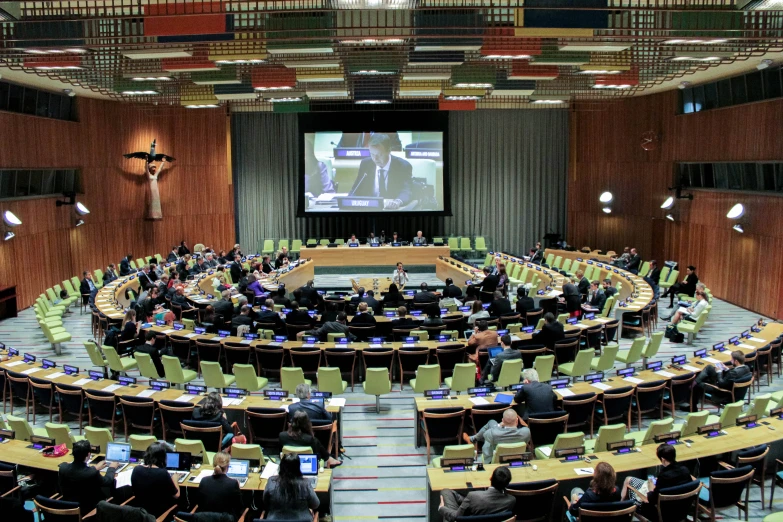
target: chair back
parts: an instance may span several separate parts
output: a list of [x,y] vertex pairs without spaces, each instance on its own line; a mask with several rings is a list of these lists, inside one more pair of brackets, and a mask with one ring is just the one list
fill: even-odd
[[513,513],[513,512],[509,511],[496,514],[482,515],[459,516],[454,520],[457,522],[515,522],[516,518]]
[[464,363],[456,364],[451,378],[450,389],[456,392],[462,392],[466,391],[470,388],[475,386],[476,378],[476,367],[474,363],[470,362],[471,363]]
[[437,362],[441,369],[441,372],[444,377],[453,375],[455,366],[464,362],[466,351],[463,344],[450,345],[441,345],[436,348],[436,354]]
[[670,400],[670,405],[673,410],[678,404],[686,403],[691,405],[692,393],[692,384],[696,376],[694,373],[686,373],[688,374],[677,375],[671,378],[667,383]]
[[606,425],[599,428],[593,451],[596,452],[602,452],[607,451],[607,444],[615,442],[619,442],[623,440],[626,432],[626,425],[622,423],[617,424]]
[[536,358],[543,355],[547,355],[548,351],[545,346],[541,345],[528,345],[519,350],[522,358],[523,364],[523,368],[533,368],[535,363]]
[[289,352],[293,366],[301,368],[303,373],[307,377],[312,377],[316,375],[321,362],[322,352],[320,348],[291,348]]
[[736,504],[742,500],[743,492],[745,497],[744,502],[747,504],[749,493],[749,487],[753,479],[755,472],[754,466],[749,465],[744,466],[731,469],[723,469],[710,473],[709,480],[709,494],[710,504],[713,509],[717,509],[732,506]]
[[252,351],[249,345],[233,342],[224,342],[223,346],[226,362],[226,367],[230,373],[234,365],[235,364],[249,364]]
[[649,359],[653,357],[657,354],[664,336],[664,332],[656,332],[651,335],[650,341],[644,349],[643,352],[643,356],[645,359]]
[[352,377],[354,374],[357,355],[356,350],[349,348],[326,348],[324,351],[324,358],[327,365],[334,368],[339,368],[342,377]]
[[45,423],[45,427],[48,437],[55,440],[55,445],[65,444],[68,449],[72,449],[73,443],[74,441],[70,429],[67,424],[50,423]]
[[527,423],[531,434],[531,440],[536,447],[546,445],[553,444],[558,435],[562,433],[566,433],[569,415],[566,411],[553,411],[551,412],[537,413],[529,415]]
[[[91,445],[100,447],[100,452],[106,454],[107,443],[113,442],[113,437],[110,431],[106,428],[98,428],[90,426],[85,426],[84,431],[85,437]],[[67,431],[67,426],[65,426],[65,427]]]
[[231,445],[231,457],[235,459],[255,461],[259,462],[259,466],[263,466],[266,461],[261,446],[257,444],[242,444],[236,443]]
[[6,418],[7,423],[11,430],[15,431],[15,439],[20,440],[29,441],[31,436],[34,434],[33,429],[25,418],[21,417],[17,417],[9,414]]
[[428,390],[438,389],[442,380],[439,365],[435,364],[428,365],[420,365],[417,370],[415,379],[414,392],[418,393],[422,393]]
[[288,415],[287,411],[279,408],[265,408],[251,407],[246,410],[245,416],[246,424],[248,428],[248,442],[260,445],[265,448],[275,448],[279,447],[279,434],[287,429]]
[[205,386],[209,388],[215,388],[219,390],[226,386],[226,379],[222,371],[220,363],[211,361],[206,361],[202,360],[200,364],[201,372],[203,376]]
[[208,451],[220,452],[222,446],[223,430],[221,424],[217,422],[189,420],[184,420],[180,422],[180,428],[185,439],[196,440],[200,440]]
[[399,362],[400,372],[405,375],[414,374],[421,365],[427,365],[429,361],[429,356],[430,352],[429,348],[400,348],[397,353]]
[[523,366],[523,362],[521,358],[517,359],[512,359],[503,361],[496,385],[503,388],[520,382],[521,378],[521,373]]
[[320,391],[330,392],[334,395],[339,395],[345,392],[343,385],[342,376],[339,368],[322,367],[318,369],[317,378],[319,392]]
[[554,342],[554,354],[558,365],[569,362],[573,362],[575,360],[579,342],[578,338],[573,339],[566,339]]
[[165,379],[172,383],[179,384],[184,383],[185,380],[179,358],[165,355],[162,355],[161,359],[164,369]]
[[334,454],[334,446],[336,438],[336,421],[320,420],[314,420],[312,423],[313,436],[319,441],[329,454]]
[[701,411],[695,412],[687,414],[686,420],[681,429],[681,437],[686,437],[697,433],[698,429],[706,424],[709,413],[708,409]]
[[365,369],[376,368],[386,368],[391,374],[395,351],[391,349],[383,348],[366,348],[360,352]]
[[294,393],[297,386],[305,383],[305,377],[302,368],[297,367],[293,368],[281,368],[281,389],[285,390],[292,394]]
[[40,522],[81,522],[82,518],[81,516],[79,503],[54,499],[41,495],[37,495],[33,500],[40,517]]
[[753,467],[758,476],[765,477],[767,455],[770,453],[770,447],[766,444],[762,444],[757,446],[745,449],[738,452],[736,466],[739,467],[750,465]]
[[457,444],[461,442],[465,416],[465,409],[461,407],[454,408],[435,408],[425,409],[422,413],[423,421],[426,435],[430,443],[437,445],[440,443],[444,445],[448,443]]
[[282,367],[285,353],[283,348],[273,348],[262,346],[256,346],[254,349],[255,351],[258,375],[269,377],[270,375],[280,377]]
[[119,399],[120,406],[122,410],[125,424],[128,426],[143,429],[149,429],[151,432],[155,422],[155,402],[152,397],[120,396]]
[[177,435],[184,435],[180,426],[181,422],[191,419],[195,408],[193,404],[185,405],[180,402],[165,400],[161,400],[158,404],[160,413],[162,432],[164,440],[170,440],[172,434]]
[[111,423],[113,424],[118,418],[118,404],[117,397],[111,392],[107,392],[99,390],[84,390],[84,394],[87,401],[90,422],[91,426],[94,420]]
[[598,397],[596,393],[591,392],[562,398],[562,406],[564,411],[569,414],[568,423],[568,428],[581,428],[589,425],[591,435],[592,433],[592,422]]
[[636,509],[636,505],[631,499],[626,501],[599,503],[583,503],[579,509],[578,522],[601,522],[605,519],[609,518],[614,522],[632,522]]
[[147,378],[158,379],[162,378],[158,374],[156,367],[153,363],[150,355],[145,353],[139,352],[134,353],[134,359],[136,360],[141,376]]
[[387,368],[366,368],[366,372],[364,386],[364,391],[366,394],[379,396],[385,394],[390,393],[391,389],[390,373]]
[[667,419],[652,421],[646,431],[641,442],[642,445],[653,444],[655,436],[671,432],[673,424],[673,418],[669,418]]
[[666,380],[639,383],[636,389],[636,408],[641,413],[652,411],[662,408],[663,402],[663,398],[666,385]]
[[82,389],[74,386],[59,384],[55,384],[55,389],[59,397],[60,415],[62,421],[62,413],[64,412],[81,417],[84,412],[84,395]]
[[535,358],[533,367],[538,373],[540,382],[547,382],[551,380],[555,362],[555,355],[540,355]]
[[462,444],[460,445],[456,445],[444,446],[442,457],[433,459],[433,465],[438,464],[434,467],[439,467],[443,459],[449,459],[474,458],[475,454],[475,446],[472,444]]
[[746,377],[740,380],[734,382],[732,388],[732,392],[733,402],[737,401],[744,400],[749,388],[752,389],[753,382],[754,378],[752,373]]
[[547,479],[539,481],[522,483],[511,483],[506,489],[506,493],[516,497],[517,500],[515,509],[517,520],[528,522],[541,522],[553,520],[553,512],[559,487],[558,481],[554,479]]
[[489,403],[491,404],[474,405],[470,412],[471,421],[474,429],[474,433],[478,431],[491,420],[495,420],[499,424],[502,420],[503,412],[511,407],[510,405],[499,403]]
[[633,395],[635,391],[634,387],[629,386],[610,390],[605,390],[602,400],[602,407],[604,418],[604,423],[607,424],[609,420],[622,419],[630,424],[630,414]]
[[[617,331],[619,327],[619,320],[616,319],[611,321],[604,324],[604,342],[609,343],[613,342]],[[609,300],[611,299],[613,304],[615,298],[609,297],[604,307],[604,311],[608,313],[610,307]]]
[[527,451],[527,442],[520,442],[518,443],[501,443],[496,445],[493,453],[492,464],[500,464],[500,457],[511,455],[519,455]]
[[250,364],[240,364],[238,363],[233,365],[233,372],[236,380],[235,383],[237,387],[247,390],[248,392],[257,391],[260,389],[260,384],[263,384],[264,379],[262,379],[262,383],[260,383],[254,366]]
[[657,509],[659,514],[659,520],[664,521],[679,521],[686,520],[689,515],[693,515],[693,520],[698,520],[698,498],[703,484],[698,480],[681,485],[659,490],[657,505]]

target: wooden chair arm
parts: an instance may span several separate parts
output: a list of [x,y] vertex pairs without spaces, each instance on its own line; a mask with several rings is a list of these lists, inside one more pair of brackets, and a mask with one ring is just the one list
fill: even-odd
[[195,505],[193,509],[192,509],[190,513],[192,514],[196,513],[197,509],[198,509],[198,505]]
[[725,392],[729,392],[729,390],[725,390],[715,385],[708,383],[702,383],[702,384],[705,388],[707,387],[712,388],[718,391]]
[[18,491],[22,488],[19,485],[13,488],[1,495],[0,494],[0,498],[5,498],[9,496],[13,493]]
[[634,491],[637,496],[645,502],[649,501],[648,500],[647,496],[629,484],[627,488],[633,491]]
[[178,508],[178,504],[174,504],[174,505],[169,508],[169,509],[156,519],[156,522],[165,522],[174,511],[174,510]]
[[249,508],[246,508],[240,517],[237,522],[244,522],[245,520],[245,518],[249,510]]
[[62,495],[58,493],[56,493],[49,497],[49,498],[54,500],[58,500],[62,498]]
[[571,505],[571,503],[569,499],[565,496],[563,496],[563,499],[566,505],[566,508],[569,509],[570,509]]
[[724,468],[727,469],[734,469],[734,466],[731,465],[723,461],[718,461],[718,464]]
[[120,504],[120,505],[124,506],[130,504],[134,499],[135,501],[135,496],[131,496],[131,497],[127,499],[127,500]]

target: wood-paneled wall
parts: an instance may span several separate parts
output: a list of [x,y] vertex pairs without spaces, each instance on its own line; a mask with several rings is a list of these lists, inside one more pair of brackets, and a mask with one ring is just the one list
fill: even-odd
[[[683,265],[694,264],[701,278],[717,296],[743,307],[772,317],[783,318],[783,227],[783,197],[736,193],[694,191],[694,201],[680,200],[675,207],[676,222],[667,221],[660,205],[671,193],[668,189],[673,183],[674,164],[678,161],[744,161],[783,160],[783,99],[685,115],[676,115],[677,92],[668,92],[620,101],[598,111],[591,107],[574,107],[571,124],[572,142],[568,192],[568,241],[575,245],[617,250],[636,245],[644,259],[674,260]],[[733,223],[724,216],[736,202],[744,203],[747,209],[744,235],[731,230]],[[641,148],[641,135],[649,129],[660,134],[657,150],[647,152]],[[615,195],[612,214],[605,215],[597,198],[606,189]]]
[[[0,202],[0,211],[11,209],[24,223],[14,229],[16,237],[0,244],[0,285],[17,284],[20,308],[30,306],[45,289],[87,269],[104,268],[110,262],[118,262],[124,254],[131,253],[138,257],[158,253],[166,256],[171,246],[185,239],[191,246],[199,241],[218,249],[232,247],[235,235],[232,179],[229,166],[226,113],[216,110],[165,109],[158,114],[117,102],[79,99],[79,122],[67,122],[10,113],[0,113],[0,168],[81,168],[84,193],[76,198],[88,207],[90,214],[84,217],[85,225],[73,227],[73,206],[56,207],[54,198]],[[148,150],[152,138],[157,138],[158,151],[174,156],[177,160],[167,165],[159,180],[163,217],[161,221],[145,221],[148,190],[141,160],[126,160],[122,153]]]

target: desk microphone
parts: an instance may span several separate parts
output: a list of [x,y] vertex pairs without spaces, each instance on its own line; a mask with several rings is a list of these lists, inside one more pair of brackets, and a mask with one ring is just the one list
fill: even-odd
[[358,183],[355,186],[348,195],[350,197],[354,196],[355,191],[357,190],[366,177],[368,173],[366,172],[365,172]]

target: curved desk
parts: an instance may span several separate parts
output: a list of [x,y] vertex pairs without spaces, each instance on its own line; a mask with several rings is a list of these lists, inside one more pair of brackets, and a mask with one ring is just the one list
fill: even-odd
[[418,247],[408,246],[393,247],[388,245],[373,247],[366,245],[360,245],[356,247],[350,247],[346,245],[340,245],[336,247],[318,246],[314,248],[302,248],[301,253],[311,259],[319,266],[395,266],[398,261],[408,265],[433,265],[439,256],[449,256],[450,250],[448,246],[422,246]]

